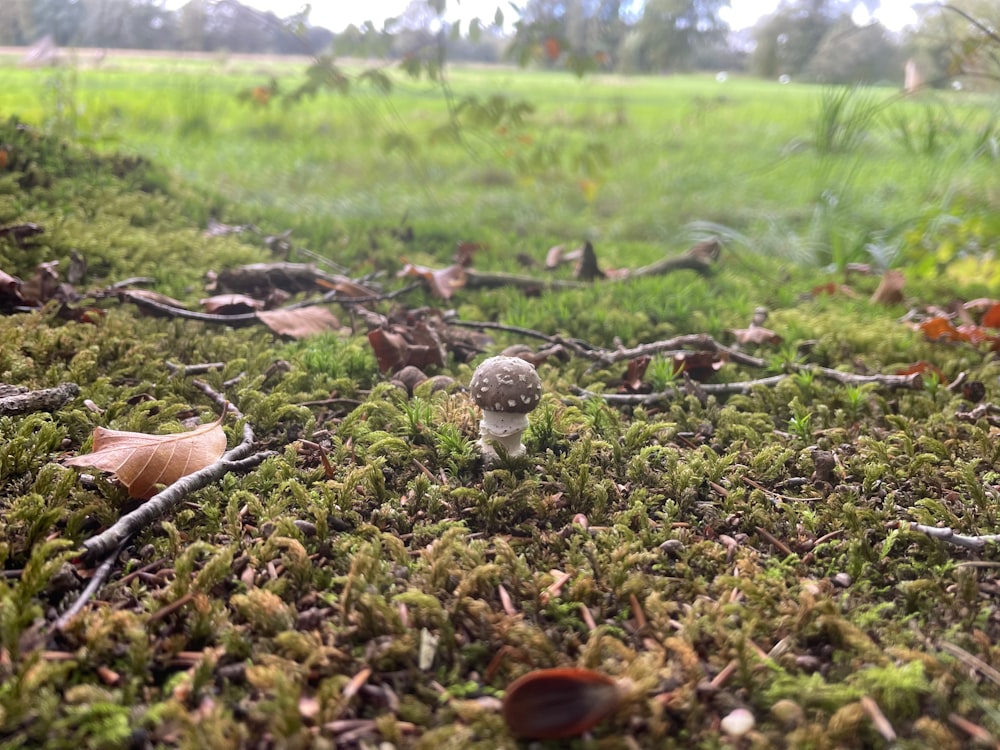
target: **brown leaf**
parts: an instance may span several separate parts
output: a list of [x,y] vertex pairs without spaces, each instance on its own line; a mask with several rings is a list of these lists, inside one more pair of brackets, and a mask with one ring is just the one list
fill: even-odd
[[727,360],[726,356],[722,353],[707,351],[697,351],[693,352],[684,352],[675,354],[673,359],[675,374],[687,373],[689,377],[698,382],[704,382],[714,375],[714,373],[721,369]]
[[1000,328],[1000,304],[996,304],[987,309],[982,318],[981,325],[992,328]]
[[884,304],[900,304],[903,300],[903,290],[905,283],[905,278],[902,271],[892,269],[885,272],[878,287],[871,297],[872,302]]
[[416,276],[425,280],[432,295],[444,299],[449,299],[457,288],[464,286],[466,278],[465,270],[460,266],[453,265],[443,269],[433,269],[412,264],[408,264],[396,275],[401,276]]
[[18,305],[23,304],[24,301],[20,293],[21,281],[1,270],[0,271],[0,306],[9,304]]
[[641,356],[629,360],[626,371],[623,377],[623,382],[619,388],[619,392],[626,393],[648,393],[652,388],[643,382],[643,378],[646,371],[651,360],[650,356]]
[[601,673],[577,668],[540,669],[526,674],[507,686],[502,707],[503,717],[512,734],[525,739],[557,739],[573,737],[582,734],[616,711],[622,703],[623,693],[615,680]]
[[222,315],[237,315],[250,313],[263,308],[264,303],[247,295],[239,294],[223,294],[199,300],[206,313]]
[[423,369],[428,366],[444,366],[446,353],[438,337],[423,323],[409,328],[393,325],[389,329],[378,328],[368,332],[368,338],[376,357],[380,371],[384,372],[395,371],[410,365]]
[[593,245],[590,241],[586,241],[583,246],[580,258],[575,268],[574,273],[575,278],[584,281],[591,281],[597,278],[604,278],[605,274],[601,271]]
[[22,246],[25,240],[40,234],[44,233],[44,229],[37,224],[28,222],[28,223],[19,224],[0,227],[0,238],[9,238],[13,240],[18,247]]
[[226,448],[226,436],[222,426],[224,414],[219,419],[188,432],[164,435],[158,435],[112,430],[101,427],[95,429],[93,435],[93,452],[66,460],[65,465],[91,467],[113,473],[126,487],[133,498],[148,499],[154,495],[158,484],[169,485],[181,478],[211,465],[221,457]]
[[454,262],[461,267],[467,267],[471,266],[473,257],[475,253],[486,249],[487,246],[481,243],[466,241],[459,241],[456,246],[456,251],[454,257]]
[[744,329],[729,329],[734,336],[739,344],[745,345],[750,344],[754,345],[771,344],[777,344],[781,343],[781,337],[772,330],[762,326],[756,325],[752,325]]
[[940,383],[944,385],[948,384],[948,379],[942,371],[934,365],[926,361],[921,360],[913,363],[907,367],[897,370],[895,374],[905,376],[915,374],[920,374],[931,373],[935,375]]
[[583,246],[579,247],[572,250],[568,250],[565,245],[557,245],[550,248],[547,253],[545,261],[545,268],[549,270],[555,269],[561,264],[580,260],[583,254]]
[[39,263],[32,278],[22,284],[21,289],[21,294],[24,299],[33,303],[41,305],[53,298],[59,286],[59,275],[56,269],[58,260]]
[[722,246],[721,242],[716,238],[711,238],[698,243],[687,250],[686,255],[701,261],[707,264],[713,263],[718,260],[721,254]]
[[339,330],[340,324],[337,318],[326,308],[318,306],[310,306],[301,308],[264,311],[258,311],[257,316],[270,330],[279,335],[300,339],[326,332]]

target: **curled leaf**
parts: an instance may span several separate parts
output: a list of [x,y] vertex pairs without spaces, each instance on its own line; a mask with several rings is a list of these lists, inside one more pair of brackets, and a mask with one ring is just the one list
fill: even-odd
[[397,275],[402,276],[416,276],[423,279],[427,284],[432,295],[444,299],[449,299],[457,288],[464,286],[466,281],[466,274],[462,266],[453,265],[443,269],[433,269],[408,263]]
[[300,339],[330,331],[336,331],[340,329],[340,322],[328,309],[318,306],[306,307],[265,311],[257,311],[257,318],[276,334],[296,339]]
[[169,485],[181,478],[214,464],[226,450],[226,437],[222,425],[224,414],[218,420],[184,433],[157,435],[114,430],[98,427],[93,434],[93,452],[65,460],[67,466],[90,467],[114,473],[119,481],[125,485],[132,497],[146,499],[154,495],[158,484]]

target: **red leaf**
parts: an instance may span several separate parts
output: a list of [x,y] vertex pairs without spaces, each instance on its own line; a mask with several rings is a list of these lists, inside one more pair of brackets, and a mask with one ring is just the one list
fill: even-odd
[[992,328],[1000,328],[1000,304],[993,304],[984,314],[981,321],[981,325]]
[[544,40],[543,45],[545,54],[551,61],[555,61],[561,55],[561,44],[555,37],[549,36]]
[[896,374],[904,376],[915,374],[934,373],[937,377],[939,382],[946,385],[949,381],[942,371],[934,365],[925,361],[918,361],[907,367],[897,370]]
[[726,362],[726,357],[721,353],[706,351],[679,353],[674,356],[674,368],[677,375],[686,372],[694,381],[704,382],[714,375]]

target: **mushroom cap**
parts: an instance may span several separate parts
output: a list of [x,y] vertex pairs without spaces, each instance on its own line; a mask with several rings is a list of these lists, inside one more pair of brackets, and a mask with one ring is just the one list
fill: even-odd
[[535,408],[539,403],[542,391],[541,381],[534,366],[519,357],[496,356],[484,360],[475,371],[470,384],[470,391],[474,402],[486,411],[502,412],[513,414],[525,414]]

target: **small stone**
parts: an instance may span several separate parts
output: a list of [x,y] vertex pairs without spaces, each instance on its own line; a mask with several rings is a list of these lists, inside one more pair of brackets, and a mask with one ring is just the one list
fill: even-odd
[[742,708],[737,708],[721,720],[721,729],[728,735],[734,737],[741,737],[745,735],[755,727],[755,719],[753,715],[749,710]]
[[787,699],[781,699],[774,704],[771,708],[771,713],[775,719],[788,728],[794,727],[801,723],[804,718],[804,713],[802,708],[794,701]]
[[852,582],[851,576],[845,572],[836,573],[832,578],[832,582],[837,586],[842,588],[846,588],[850,586]]

